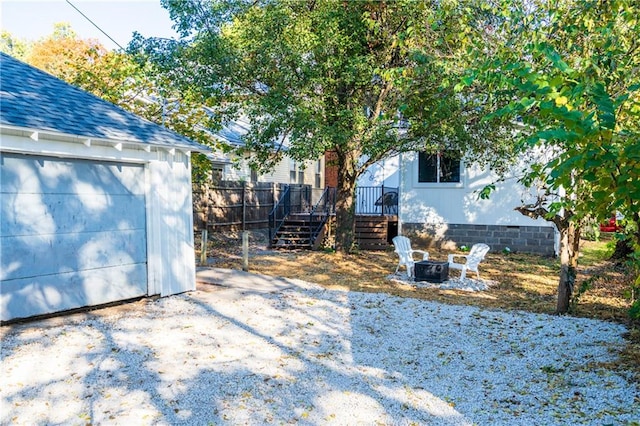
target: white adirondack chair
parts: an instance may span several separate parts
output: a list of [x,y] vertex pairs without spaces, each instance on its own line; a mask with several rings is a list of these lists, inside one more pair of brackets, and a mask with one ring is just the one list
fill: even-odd
[[399,262],[395,272],[397,274],[401,266],[405,266],[409,278],[414,278],[414,266],[416,261],[413,254],[418,254],[422,255],[422,260],[428,260],[429,256],[429,252],[418,250],[412,250],[409,238],[402,236],[397,236],[392,239],[395,250],[399,257]]
[[[473,245],[470,251],[467,255],[453,254],[448,255],[449,268],[461,270],[461,279],[465,279],[467,270],[474,272],[476,272],[477,278],[480,279],[478,268],[480,263],[490,249],[488,245],[483,243],[479,243]],[[459,257],[460,258],[465,258],[465,263],[456,263],[454,259]]]

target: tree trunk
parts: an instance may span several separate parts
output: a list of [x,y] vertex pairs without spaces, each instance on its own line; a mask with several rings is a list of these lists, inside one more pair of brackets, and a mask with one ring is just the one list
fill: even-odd
[[560,253],[561,267],[558,288],[558,294],[556,310],[556,314],[563,314],[568,312],[576,280],[579,250],[580,233],[580,227],[570,220],[564,220],[559,228],[560,234]]
[[569,210],[565,209],[561,215],[556,215],[552,218],[549,218],[548,210],[542,206],[544,200],[539,200],[538,204],[521,206],[514,209],[525,215],[534,219],[544,218],[554,223],[560,233],[560,253],[561,267],[559,280],[556,313],[559,314],[567,313],[569,309],[577,274],[577,270],[581,229],[578,223],[573,220],[573,213]]
[[347,253],[351,252],[354,242],[355,214],[354,216],[355,206],[354,199],[355,199],[356,177],[355,168],[357,165],[357,159],[354,153],[350,152],[345,155],[342,153],[338,152],[338,184],[336,198],[336,233],[335,237],[336,243],[336,251]]
[[354,242],[354,230],[355,220],[354,212],[355,182],[339,182],[336,197],[336,250],[344,253],[348,253],[352,250]]

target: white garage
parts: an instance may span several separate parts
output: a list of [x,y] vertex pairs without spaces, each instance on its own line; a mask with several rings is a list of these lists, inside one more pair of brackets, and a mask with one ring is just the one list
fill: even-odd
[[14,59],[0,53],[2,72],[0,76],[0,263],[1,321],[7,321],[157,294],[165,296],[195,289],[195,266],[193,244],[190,153],[207,149],[168,130],[127,112]]

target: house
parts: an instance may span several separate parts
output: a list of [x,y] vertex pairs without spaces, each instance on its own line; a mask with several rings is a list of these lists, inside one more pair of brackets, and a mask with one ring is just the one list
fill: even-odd
[[494,183],[496,177],[488,170],[476,166],[466,167],[463,159],[447,153],[428,154],[421,151],[401,154],[399,164],[399,183],[398,232],[415,240],[421,240],[421,244],[441,246],[448,249],[482,242],[491,246],[492,252],[508,248],[514,251],[551,255],[557,253],[558,233],[554,226],[542,219],[534,220],[521,214],[513,209],[532,196],[513,176],[496,184],[496,188],[489,199],[480,199],[478,194],[486,185]]
[[6,321],[152,295],[166,296],[195,289],[195,263],[193,233],[190,152],[208,152],[207,148],[162,127],[139,117],[4,54],[0,54],[0,245],[0,298],[1,320]]
[[[534,220],[514,210],[533,196],[512,176],[496,184],[496,189],[488,200],[479,199],[479,193],[486,185],[494,184],[497,178],[491,171],[475,166],[467,166],[462,158],[444,153],[431,155],[420,152],[409,152],[391,156],[371,165],[357,180],[355,205],[356,223],[356,238],[361,247],[385,248],[381,241],[389,241],[398,234],[409,236],[417,245],[441,247],[452,250],[463,245],[470,246],[476,243],[488,243],[494,252],[505,249],[524,252],[552,255],[558,253],[559,235],[552,223],[540,219]],[[337,168],[332,165],[333,153],[327,152],[327,181],[337,185]],[[372,238],[375,230],[377,243],[373,245],[366,239]],[[363,223],[370,224],[368,229]]]
[[[217,150],[209,155],[212,165],[212,179],[215,180],[279,183],[285,184],[309,185],[315,190],[322,190],[325,186],[325,173],[324,156],[312,161],[298,162],[292,159],[285,154],[283,159],[278,163],[272,171],[262,174],[250,168],[248,160],[233,154],[224,153]],[[245,116],[225,124],[221,130],[214,134],[213,138],[230,147],[236,149],[244,146],[243,138],[249,130],[250,124]]]
[[[494,184],[497,178],[492,172],[475,165],[467,166],[462,158],[444,153],[431,155],[421,152],[409,152],[391,156],[371,165],[357,180],[355,206],[355,238],[361,248],[385,249],[395,235],[407,235],[419,245],[426,247],[433,246],[453,250],[462,245],[470,246],[476,243],[488,243],[494,252],[508,248],[513,251],[552,255],[558,253],[559,235],[553,224],[542,219],[534,220],[514,210],[532,196],[513,176],[495,184],[496,189],[488,200],[480,199],[479,193],[486,185]],[[329,186],[337,186],[337,168],[335,164],[335,152],[326,152],[326,181]]]
[[[399,173],[399,162],[400,156],[396,154],[381,160],[369,166],[363,174],[358,178],[357,182],[355,210],[356,215],[397,215],[399,182],[400,178]],[[396,235],[390,235],[391,238]]]
[[324,158],[310,161],[298,162],[287,156],[286,140],[282,148],[284,152],[283,158],[268,173],[260,173],[250,167],[250,159],[248,155],[239,154],[245,146],[244,136],[250,131],[250,124],[246,116],[227,122],[217,133],[210,133],[210,137],[227,148],[213,151],[207,155],[212,167],[211,179],[194,187],[194,213],[196,230],[206,227],[217,231],[243,229],[264,229],[269,227],[270,215],[280,199],[285,197],[292,212],[309,212],[322,197],[325,189]]

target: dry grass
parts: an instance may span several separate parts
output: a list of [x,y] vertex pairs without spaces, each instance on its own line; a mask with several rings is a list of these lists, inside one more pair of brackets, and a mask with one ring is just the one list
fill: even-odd
[[[473,292],[419,288],[385,279],[396,269],[397,257],[391,248],[386,251],[371,251],[350,255],[326,251],[266,251],[266,240],[262,234],[252,233],[250,240],[250,271],[267,275],[301,279],[319,284],[328,288],[339,288],[364,292],[382,292],[403,297],[417,298],[452,304],[472,305],[488,308],[513,309],[552,314],[555,309],[559,267],[559,261],[554,258],[518,253],[490,253],[481,266],[481,277],[498,283],[485,292]],[[580,297],[572,312],[576,316],[620,322],[628,325],[632,331],[628,335],[628,344],[621,358],[623,368],[633,370],[640,376],[640,333],[637,323],[630,322],[627,313],[631,303],[625,296],[632,278],[623,268],[617,268],[606,260],[608,253],[606,243],[584,241],[582,245],[582,255],[578,283],[590,280],[590,286]],[[241,269],[241,241],[235,234],[225,238],[218,233],[210,237],[208,249],[212,266],[236,269]],[[430,259],[446,260],[448,252],[430,250]],[[453,270],[452,275],[459,273]]]

